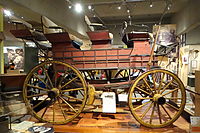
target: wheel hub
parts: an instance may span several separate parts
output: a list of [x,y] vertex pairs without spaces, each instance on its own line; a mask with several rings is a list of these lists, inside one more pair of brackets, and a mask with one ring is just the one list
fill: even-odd
[[48,97],[52,99],[56,98],[60,93],[59,90],[60,89],[55,88],[51,89],[48,93]]
[[166,99],[163,97],[161,97],[163,96],[159,94],[155,94],[153,97],[153,101],[158,103],[158,104],[162,105],[166,103]]

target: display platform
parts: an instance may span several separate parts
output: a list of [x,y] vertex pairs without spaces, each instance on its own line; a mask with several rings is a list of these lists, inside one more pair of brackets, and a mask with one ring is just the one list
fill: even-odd
[[[54,130],[55,132],[64,133],[68,132],[79,133],[101,133],[99,132],[108,133],[136,133],[150,133],[148,132],[155,133],[162,132],[179,133],[179,132],[183,133],[187,133],[189,130],[189,124],[186,120],[181,117],[172,125],[168,127],[164,128],[153,129],[144,127],[139,124],[132,116],[129,111],[122,113],[121,112],[122,110],[126,110],[129,108],[125,107],[117,107],[117,110],[121,110],[119,112],[115,113],[111,113],[91,112],[87,113],[85,112],[81,113],[78,118],[67,124],[61,125],[53,125]],[[37,120],[33,117],[29,120],[32,121],[37,122]]]

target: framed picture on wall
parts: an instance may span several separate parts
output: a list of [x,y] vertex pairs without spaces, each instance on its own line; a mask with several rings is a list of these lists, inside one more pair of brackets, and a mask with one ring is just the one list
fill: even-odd
[[7,63],[8,63],[7,65],[11,63],[14,63],[15,65],[15,69],[23,69],[24,67],[24,51],[23,47],[4,47],[4,52],[6,56],[7,54]]

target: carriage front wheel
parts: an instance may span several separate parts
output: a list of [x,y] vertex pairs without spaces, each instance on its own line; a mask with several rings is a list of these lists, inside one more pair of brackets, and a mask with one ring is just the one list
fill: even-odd
[[36,66],[30,71],[25,80],[23,88],[23,97],[26,105],[29,111],[34,117],[43,122],[46,122],[54,124],[64,124],[71,121],[79,115],[83,109],[86,103],[87,97],[87,88],[85,80],[77,69],[70,65],[66,63],[55,61],[49,61],[40,64]]
[[136,79],[131,87],[129,91],[128,102],[129,107],[132,114],[137,121],[144,126],[152,128],[157,128],[164,127],[170,125],[179,118],[184,109],[186,101],[186,94],[184,86],[180,79],[176,75],[169,71],[161,69],[154,69],[156,70],[151,70],[144,73],[137,78]]

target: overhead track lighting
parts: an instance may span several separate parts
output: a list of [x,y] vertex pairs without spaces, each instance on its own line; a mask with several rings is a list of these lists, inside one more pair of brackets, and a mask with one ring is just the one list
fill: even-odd
[[81,4],[80,3],[76,3],[75,6],[75,10],[77,13],[81,13],[83,10],[83,8]]
[[7,9],[3,10],[6,17],[7,16],[9,16],[7,17],[12,16],[12,14],[10,10],[5,10]]
[[151,1],[149,6],[152,8],[153,7],[153,3]]
[[90,5],[88,5],[88,9],[91,10],[92,8],[92,6]]

